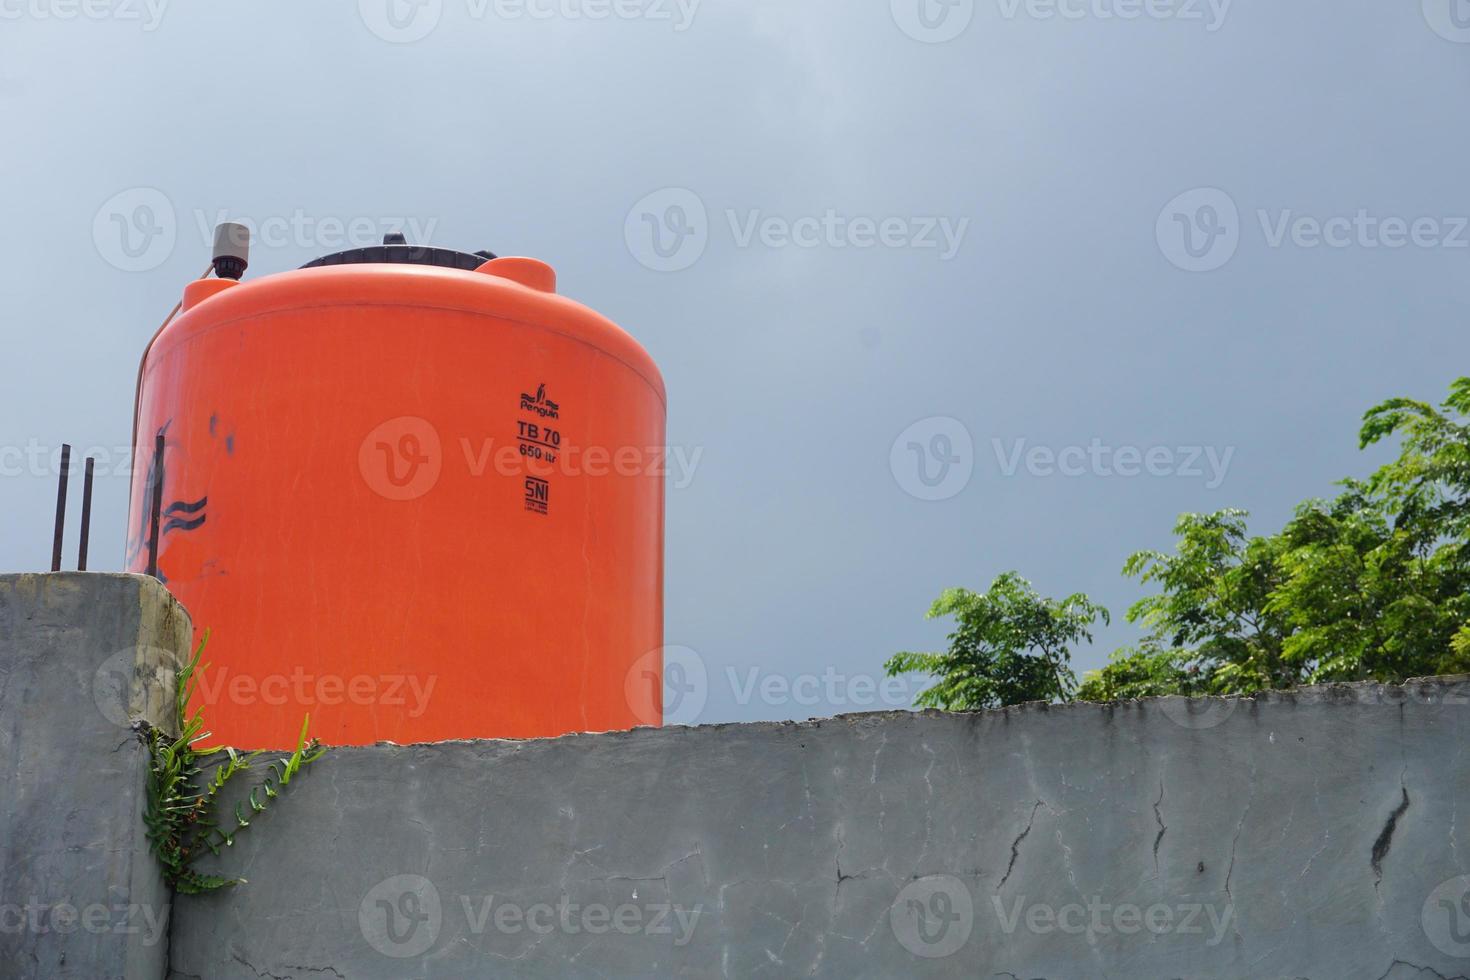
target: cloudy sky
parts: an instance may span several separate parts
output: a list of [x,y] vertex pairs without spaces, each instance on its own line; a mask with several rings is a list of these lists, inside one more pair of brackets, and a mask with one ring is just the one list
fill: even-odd
[[892,651],[941,645],[946,627],[922,618],[938,591],[1017,569],[1049,595],[1084,590],[1113,608],[1116,620],[1077,661],[1086,670],[1136,634],[1120,614],[1140,592],[1118,572],[1131,549],[1168,546],[1176,513],[1245,506],[1261,531],[1277,528],[1294,503],[1383,458],[1356,451],[1357,417],[1387,395],[1438,398],[1470,364],[1464,318],[1470,299],[1469,1],[1453,0],[868,0],[388,0],[186,5],[165,0],[0,0],[0,156],[4,169],[0,273],[7,376],[0,425],[0,570],[36,570],[48,563],[56,447],[69,440],[101,457],[93,567],[120,568],[136,360],[183,284],[207,264],[209,227],[226,216],[258,228],[252,274],[283,270],[344,246],[345,229],[394,230],[441,245],[542,257],[558,268],[561,290],[622,323],[658,360],[669,388],[670,441],[699,462],[668,494],[667,641],[695,650],[709,681],[699,721],[803,717],[884,706],[868,687]]

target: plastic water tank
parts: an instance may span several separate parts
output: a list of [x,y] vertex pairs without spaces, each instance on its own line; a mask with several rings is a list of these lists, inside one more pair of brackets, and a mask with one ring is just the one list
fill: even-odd
[[[243,281],[209,278],[188,285],[180,314],[155,338],[142,365],[128,551],[130,570],[147,567],[154,482],[163,481],[158,572],[201,628],[212,631],[203,685],[197,695],[216,740],[248,748],[292,744],[308,711],[313,733],[332,744],[401,743],[471,737],[535,737],[660,723],[665,396],[661,375],[643,347],[607,318],[555,293],[555,274],[545,263],[394,244],[327,256],[300,270]],[[155,464],[155,435],[165,437],[162,467]]]

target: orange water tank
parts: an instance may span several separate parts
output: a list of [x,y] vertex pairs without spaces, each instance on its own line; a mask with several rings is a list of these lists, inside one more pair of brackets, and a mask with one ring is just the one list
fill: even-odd
[[665,393],[660,373],[642,346],[605,317],[555,293],[555,275],[545,263],[394,244],[330,256],[300,270],[243,281],[206,277],[187,286],[180,314],[153,340],[141,370],[128,553],[130,571],[148,568],[155,483],[162,483],[157,572],[210,637],[205,678],[196,697],[217,740],[247,748],[292,744],[308,711],[314,734],[331,744],[401,743],[471,737],[536,737],[660,723]]

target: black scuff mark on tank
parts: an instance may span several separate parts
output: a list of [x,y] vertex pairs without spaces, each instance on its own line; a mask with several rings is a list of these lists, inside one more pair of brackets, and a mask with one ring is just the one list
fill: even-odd
[[175,501],[164,510],[165,523],[160,532],[165,534],[177,530],[188,532],[195,530],[206,523],[208,515],[204,512],[208,505],[208,496],[193,502]]
[[233,455],[235,448],[235,435],[232,433],[226,437],[225,446],[227,455]]
[[[138,518],[139,535],[136,539],[130,540],[127,551],[127,563],[131,566],[142,554],[146,549],[151,527],[151,503],[154,493],[154,488],[166,480],[165,457],[150,458],[141,500],[135,502]],[[166,437],[173,423],[173,419],[168,419],[155,433],[156,437]],[[164,457],[168,454],[166,444]],[[160,580],[166,581],[160,573]]]
[[216,437],[219,419],[218,413],[212,413],[209,419],[209,433],[212,438]]
[[[152,522],[151,504],[155,487],[161,485],[168,489],[168,470],[166,458],[169,451],[166,444],[164,458],[154,458],[150,461],[142,499],[137,504],[139,536],[130,540],[128,548],[128,562],[131,566],[147,550]],[[206,525],[209,499],[207,494],[194,501],[176,498],[163,507],[160,517],[159,537],[161,542],[174,532],[188,533]],[[167,437],[174,421],[170,419],[158,429],[156,436]],[[158,579],[166,585],[170,580],[159,564]],[[217,424],[217,415],[212,415],[210,421],[211,435]]]

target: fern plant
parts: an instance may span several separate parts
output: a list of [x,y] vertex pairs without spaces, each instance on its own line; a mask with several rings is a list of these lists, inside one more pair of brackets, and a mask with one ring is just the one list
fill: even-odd
[[[150,751],[151,763],[148,778],[144,818],[151,849],[160,862],[166,882],[181,894],[198,894],[244,883],[244,879],[202,873],[194,869],[194,862],[206,852],[217,855],[234,844],[237,834],[248,828],[256,815],[264,813],[296,776],[327,752],[315,738],[308,741],[309,714],[304,720],[295,751],[266,765],[268,773],[224,819],[219,814],[222,790],[233,778],[251,770],[262,752],[241,753],[232,748],[198,749],[195,744],[209,737],[200,708],[189,714],[188,705],[206,666],[200,663],[209,638],[207,632],[190,660],[178,674],[175,695],[180,732],[174,737],[140,722],[140,734]],[[206,777],[202,759],[223,751],[227,757]]]

